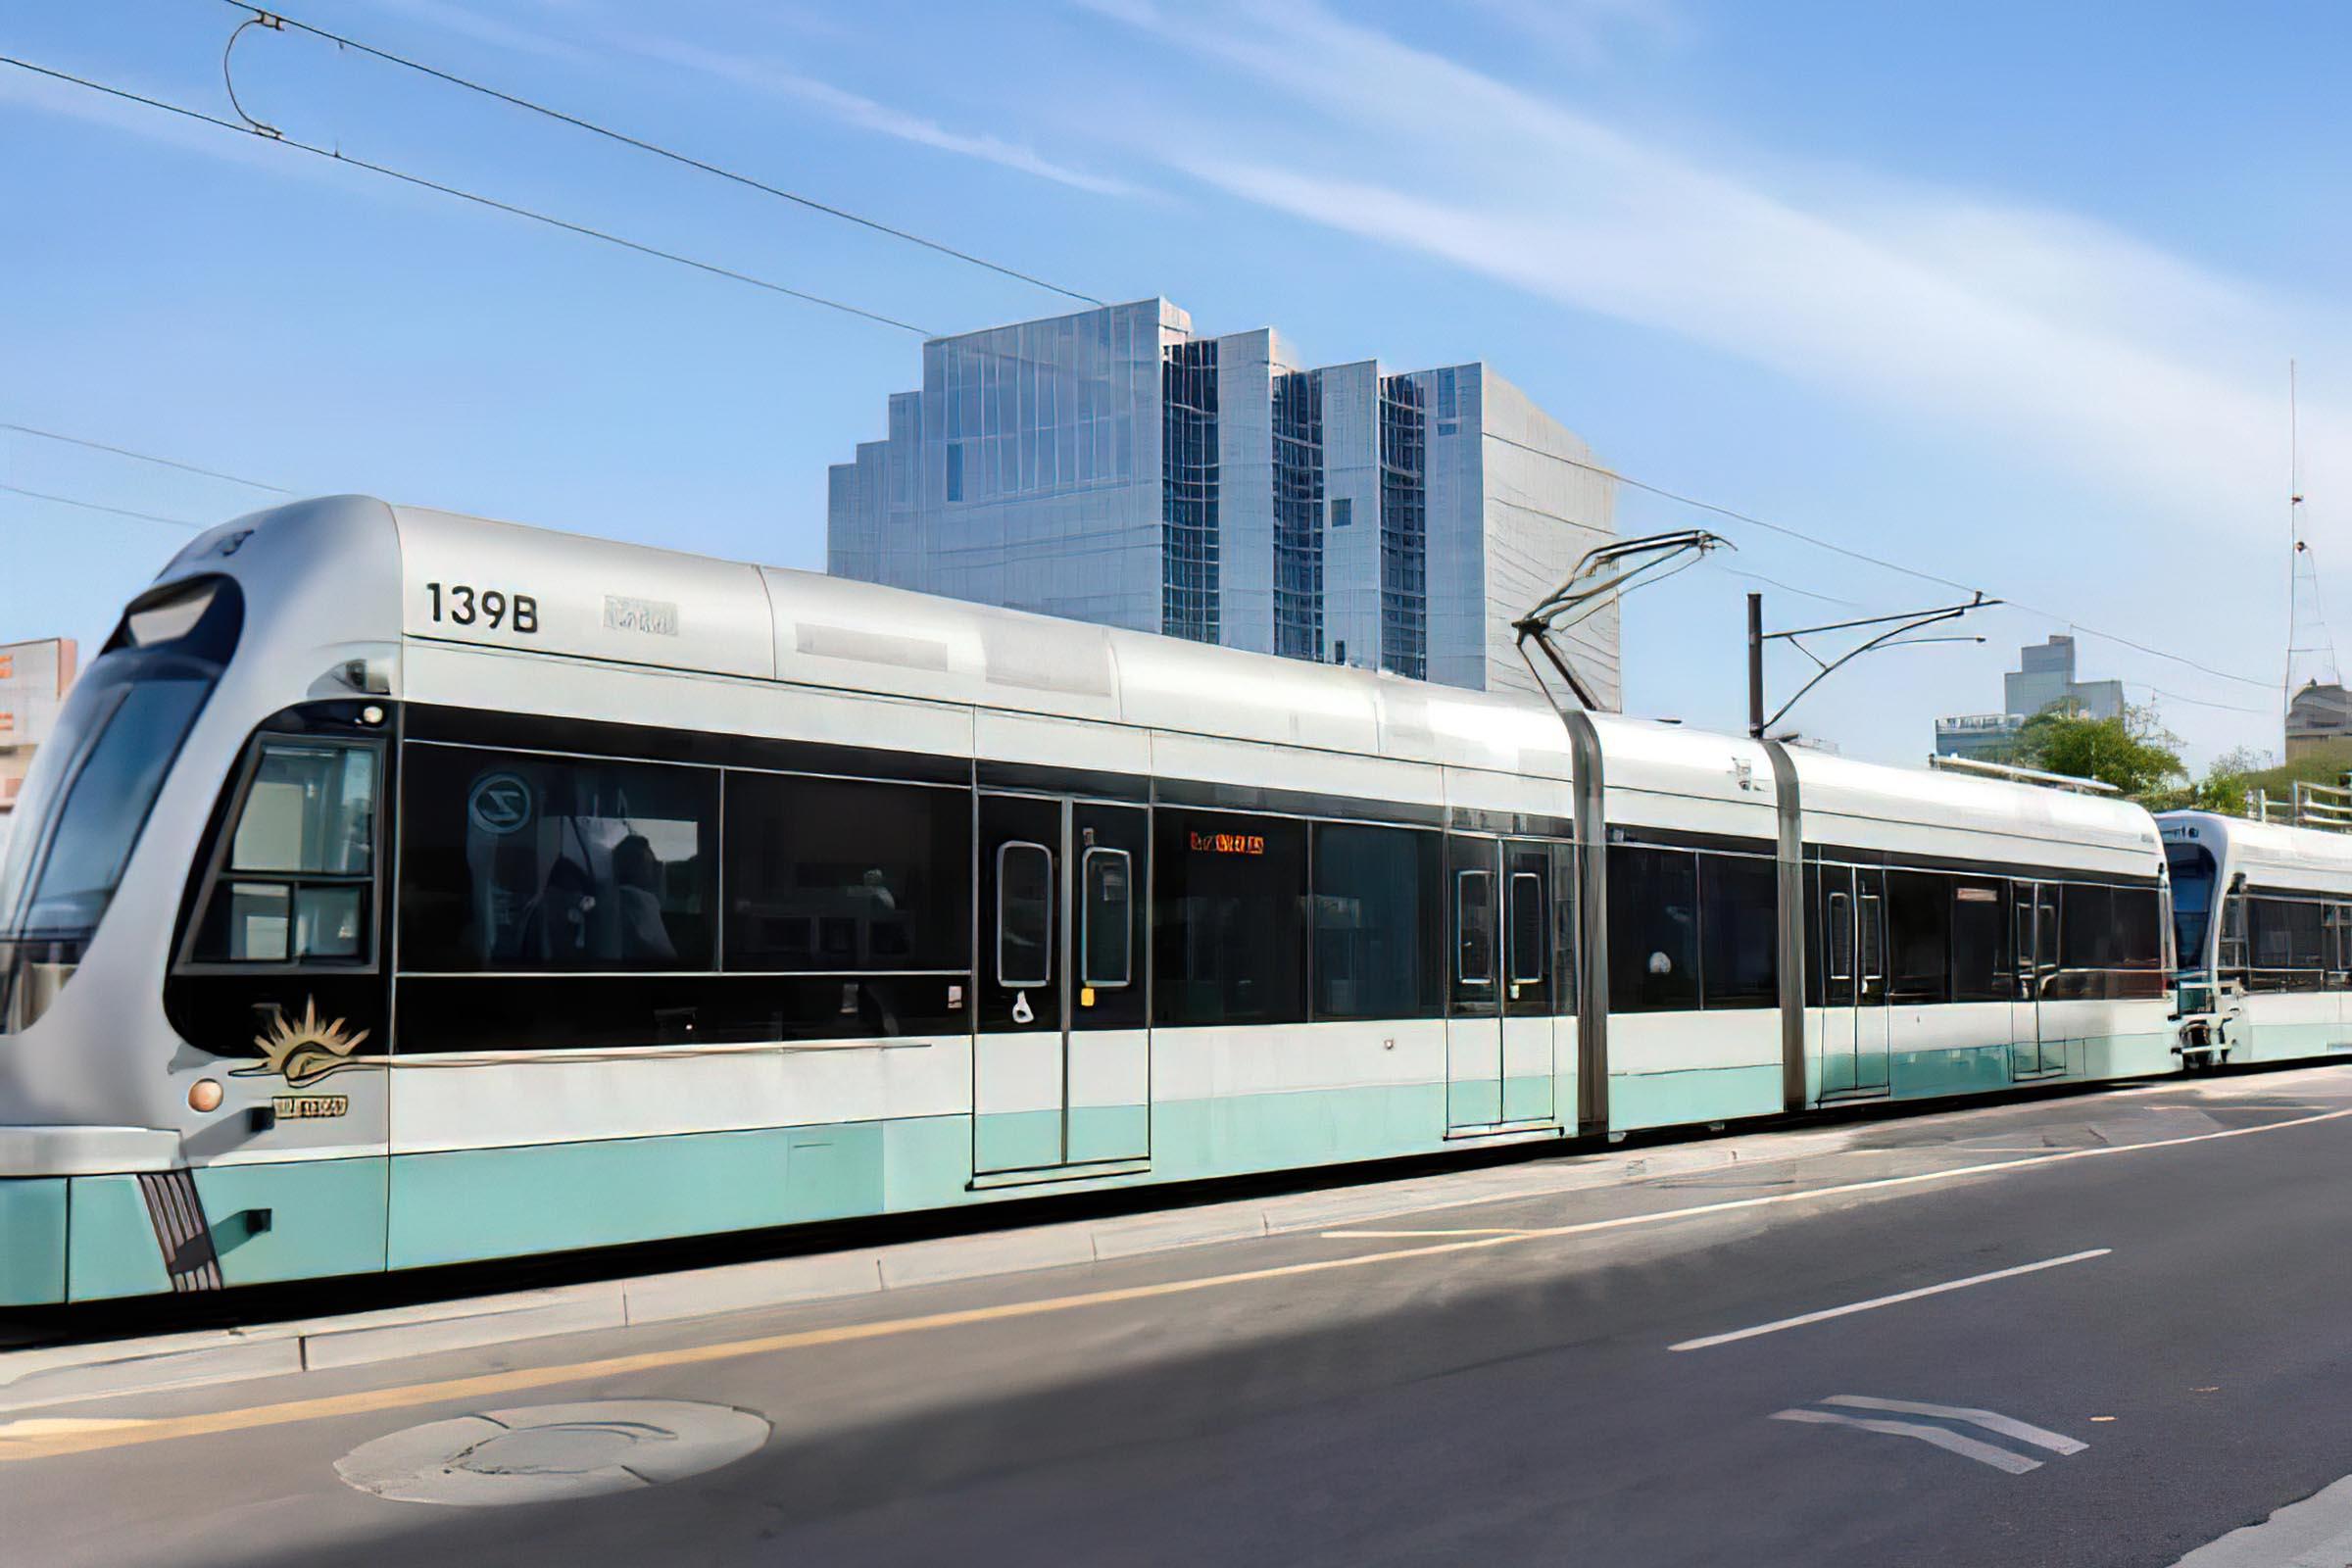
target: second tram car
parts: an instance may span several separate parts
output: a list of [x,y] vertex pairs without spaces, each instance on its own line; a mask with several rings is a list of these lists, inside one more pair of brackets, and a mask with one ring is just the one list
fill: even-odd
[[35,764],[0,876],[0,1304],[42,1303],[371,1271],[1084,1190],[1780,1114],[1829,1104],[2162,1072],[2175,1065],[2165,849],[2137,807],[2041,787],[1865,764],[1805,751],[915,595],[345,497],[262,513],[201,535],[127,611]]
[[2174,893],[2185,1055],[2193,1062],[2263,1062],[2352,1052],[2352,835],[2322,829],[2247,820],[2196,810],[2159,815]]

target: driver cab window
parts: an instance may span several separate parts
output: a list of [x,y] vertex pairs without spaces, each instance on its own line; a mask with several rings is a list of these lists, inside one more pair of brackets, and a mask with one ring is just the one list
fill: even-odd
[[230,843],[200,926],[193,956],[200,961],[237,963],[365,962],[371,956],[374,852],[379,751],[372,744],[285,739],[264,741],[247,787]]

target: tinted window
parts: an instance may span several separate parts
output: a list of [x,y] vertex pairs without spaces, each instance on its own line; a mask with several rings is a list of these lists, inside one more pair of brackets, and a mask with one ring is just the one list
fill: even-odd
[[[0,936],[76,942],[91,936],[111,898],[178,748],[234,648],[241,628],[241,599],[233,581],[198,578],[148,592],[129,609],[98,660],[74,687],[23,782],[9,831],[0,841]],[[0,945],[0,1019],[5,1019],[16,962],[31,950]]]
[[1702,913],[1704,1004],[1709,1008],[1774,1005],[1778,1000],[1778,864],[1774,860],[1753,857],[1707,854],[1698,856]]
[[969,969],[971,795],[961,790],[885,783],[730,772],[725,783],[726,964],[729,969],[797,972]]
[[1466,986],[1491,987],[1494,979],[1495,937],[1495,908],[1493,871],[1481,869],[1468,869],[1455,872],[1456,978]]
[[1545,978],[1549,945],[1549,905],[1544,873],[1514,869],[1509,877],[1510,897],[1507,921],[1510,957],[1508,979],[1515,985],[1541,983]]
[[1277,1023],[1306,1018],[1305,951],[1307,937],[1305,825],[1289,819],[1182,810],[1158,812],[1154,830],[1155,974],[1153,987],[1156,1021],[1165,1024]]
[[2005,926],[2005,884],[1999,881],[1962,878],[1952,880],[1950,919],[1952,999],[1959,1002],[2011,1000],[2015,981],[2009,965]]
[[229,869],[239,872],[367,874],[371,868],[376,758],[371,750],[330,744],[275,740],[266,743],[249,789],[232,842]]
[[2065,889],[2059,962],[2064,969],[2104,969],[2114,966],[2115,945],[2115,916],[2113,889],[2074,883]]
[[2113,910],[2112,961],[2120,967],[2132,969],[2155,969],[2163,967],[2161,901],[2156,889],[2113,889]]
[[1693,1008],[1698,1005],[1698,923],[1696,856],[1687,852],[1611,845],[1607,851],[1609,1007],[1616,1012]]
[[708,969],[713,964],[713,870],[718,782],[712,770],[623,761],[534,756],[419,744],[408,749],[403,786],[401,964],[408,971]]
[[1083,855],[1080,984],[1086,987],[1114,988],[1127,986],[1132,979],[1131,917],[1134,892],[1131,857],[1124,851],[1090,847]]
[[[85,933],[93,929],[110,901],[180,743],[213,688],[211,680],[158,678],[90,692],[95,711],[84,710],[79,722],[102,727],[71,782],[22,924],[28,934]],[[60,731],[73,729],[76,715],[74,699],[69,699]],[[40,846],[27,841],[19,852],[29,858]]]
[[2322,906],[2306,900],[2252,896],[2247,902],[2254,967],[2262,969],[2284,970],[2316,970],[2324,967]]
[[1897,1003],[1930,1004],[1950,1001],[1949,950],[1951,906],[1949,878],[1936,873],[1890,870],[1886,876],[1886,910],[1891,966],[1888,978],[1888,1000]]
[[1314,938],[1314,1013],[1317,1018],[1344,1019],[1435,1017],[1442,1013],[1441,837],[1433,832],[1324,822],[1313,828]]
[[1046,847],[1032,842],[1010,842],[999,846],[996,884],[998,892],[996,977],[999,986],[1017,988],[1044,987],[1052,981],[1053,967],[1054,885],[1053,853]]
[[225,867],[211,893],[192,955],[200,961],[287,963],[314,960],[348,962],[371,958],[372,877],[378,752],[373,746],[276,738],[263,741],[231,838]]
[[2178,961],[2184,967],[2199,968],[2206,966],[2205,936],[2210,918],[2216,875],[2215,861],[2210,852],[2200,845],[2176,842],[2165,845],[2171,881]]

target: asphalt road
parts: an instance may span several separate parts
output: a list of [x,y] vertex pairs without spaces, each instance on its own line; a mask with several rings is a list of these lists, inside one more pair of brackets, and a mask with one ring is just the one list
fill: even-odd
[[[2324,1067],[1883,1123],[1839,1152],[1179,1253],[366,1369],[39,1411],[41,1422],[136,1421],[148,1426],[0,1426],[0,1558],[30,1563],[1059,1563],[2164,1564],[2352,1473],[2352,1072]],[[473,1412],[611,1399],[695,1400],[758,1414],[774,1430],[751,1455],[701,1474],[607,1495],[465,1508],[388,1499],[346,1484],[335,1463],[368,1442]],[[485,1467],[524,1494],[579,1457],[566,1439]],[[1892,1296],[1906,1298],[1688,1349],[1674,1348]]]

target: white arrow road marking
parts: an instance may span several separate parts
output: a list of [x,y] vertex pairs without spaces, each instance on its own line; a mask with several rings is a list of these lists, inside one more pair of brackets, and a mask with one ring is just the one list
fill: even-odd
[[1820,1403],[1938,1417],[1962,1421],[2068,1456],[2083,1450],[2088,1445],[1989,1410],[1846,1395],[1824,1398]]
[[2100,1248],[1829,1308],[1732,1332],[1678,1343],[1668,1348],[1675,1352],[1705,1348],[1831,1319],[2111,1254],[2111,1249]]
[[1772,1419],[1814,1424],[1838,1425],[1925,1442],[2012,1474],[2021,1474],[2040,1467],[2042,1462],[1944,1428],[1921,1423],[1856,1417],[1811,1409],[1789,1409],[1775,1413]]

